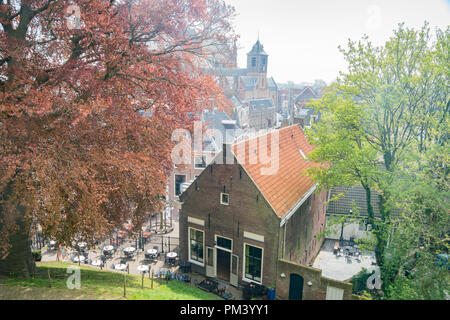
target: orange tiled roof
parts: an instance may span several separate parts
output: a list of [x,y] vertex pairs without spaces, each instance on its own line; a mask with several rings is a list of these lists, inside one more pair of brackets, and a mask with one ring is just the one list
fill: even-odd
[[[313,150],[313,146],[308,143],[302,129],[298,125],[294,125],[266,134],[264,138],[258,137],[254,138],[238,143],[233,146],[233,151],[238,161],[244,168],[256,184],[277,215],[282,219],[296,203],[310,190],[314,183],[305,173],[304,169],[320,165],[305,159],[299,150],[301,150],[306,157]],[[272,155],[272,148],[276,153],[276,147],[271,146],[272,137],[277,131],[279,139],[278,157],[274,155],[274,159],[265,162],[259,157],[259,153],[265,152],[259,148],[260,143],[266,143],[267,147],[267,153],[269,160]],[[278,170],[274,170],[273,174],[263,174],[260,169],[267,169],[271,167],[271,162],[274,169],[278,166]],[[250,162],[250,157],[251,151],[255,157],[258,153],[257,161]]]

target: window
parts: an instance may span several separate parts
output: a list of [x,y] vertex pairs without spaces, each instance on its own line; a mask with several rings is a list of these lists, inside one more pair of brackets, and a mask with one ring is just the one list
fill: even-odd
[[248,244],[244,244],[244,278],[257,282],[261,283],[262,275],[262,267],[263,249],[258,247],[253,246]]
[[229,250],[232,250],[232,240],[230,239],[225,238],[217,236],[216,237],[216,246],[219,247]]
[[204,232],[200,230],[189,228],[189,250],[189,260],[192,262],[196,263],[203,264],[204,260]]
[[225,193],[221,193],[220,198],[220,203],[224,205],[229,205],[229,194]]
[[181,191],[181,184],[185,182],[186,181],[186,177],[185,175],[181,175],[175,174],[175,196],[179,196],[182,192]]
[[195,159],[195,168],[206,168],[206,156],[202,155],[204,156],[196,156]]
[[252,57],[251,62],[252,60],[252,67],[256,67],[256,57]]

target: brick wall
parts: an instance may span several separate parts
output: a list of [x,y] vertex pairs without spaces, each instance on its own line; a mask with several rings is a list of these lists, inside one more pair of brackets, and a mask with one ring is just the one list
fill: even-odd
[[325,213],[326,191],[323,191],[319,193],[313,193],[290,218],[286,223],[285,227],[286,237],[286,244],[284,250],[284,255],[280,255],[280,258],[301,264],[308,265],[315,257],[319,251],[325,237],[319,237],[319,233],[324,230],[326,217]]
[[[263,248],[263,275],[262,284],[266,286],[275,286],[278,251],[280,218],[276,216],[269,205],[240,165],[234,165],[212,164],[207,167],[197,179],[195,184],[188,188],[182,197],[183,203],[180,215],[180,258],[188,261],[188,226],[205,231],[205,246],[214,247],[215,235],[226,237],[233,240],[233,253],[239,256],[238,278],[242,283],[244,242],[256,246]],[[244,238],[244,231],[264,236],[264,242],[257,241]],[[224,187],[229,196],[229,206],[220,205],[220,195]],[[204,220],[204,227],[188,223],[188,216],[199,219]],[[193,270],[205,275],[205,267],[194,266]]]
[[[352,284],[350,283],[329,279],[322,276],[322,270],[298,264],[292,262],[280,259],[278,263],[278,272],[276,284],[276,297],[279,299],[289,299],[290,278],[291,274],[296,274],[303,277],[303,291],[302,300],[325,300],[328,286],[345,290],[344,291],[343,300],[353,300],[352,291]],[[285,277],[283,279],[280,275],[284,273]],[[310,287],[307,282],[312,282]]]

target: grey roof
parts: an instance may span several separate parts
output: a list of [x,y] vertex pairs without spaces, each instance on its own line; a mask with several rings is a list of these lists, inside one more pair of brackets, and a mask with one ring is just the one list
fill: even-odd
[[254,54],[265,55],[267,56],[268,54],[264,51],[264,47],[263,46],[258,39],[257,41],[252,48],[252,50],[247,54]]
[[317,98],[317,95],[313,88],[309,87],[304,88],[295,98],[296,103],[297,102],[302,101],[309,101],[309,100]]
[[215,68],[213,72],[214,74],[222,76],[243,76],[247,75],[247,69],[243,68]]
[[[359,211],[360,216],[368,216],[366,198],[366,194],[365,189],[361,186],[349,187],[340,186],[336,187],[333,187],[330,192],[330,197],[331,199],[337,196],[342,193],[344,195],[333,201],[329,201],[327,207],[327,214],[348,214],[352,209],[354,213],[356,207]],[[379,193],[371,189],[371,202],[374,212],[375,216],[380,216],[379,207],[379,199],[378,197]],[[400,209],[394,208],[391,210],[392,214],[398,214]]]
[[224,112],[215,110],[216,111],[207,111],[203,113],[203,121],[208,123],[206,127],[209,129],[215,129],[219,130],[222,135],[222,138],[227,141],[223,142],[233,142],[236,134],[235,130],[239,128],[237,124],[233,123],[232,119]]
[[237,107],[242,105],[242,101],[236,96],[234,94],[231,98],[231,101],[234,107]]
[[258,109],[269,108],[274,107],[274,103],[273,103],[272,99],[268,98],[264,98],[262,99],[250,99],[246,100],[250,109]]

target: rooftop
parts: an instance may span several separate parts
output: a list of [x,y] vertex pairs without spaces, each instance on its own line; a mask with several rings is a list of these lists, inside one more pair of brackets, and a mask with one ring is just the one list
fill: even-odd
[[[282,219],[314,185],[314,182],[305,174],[304,170],[311,167],[318,166],[316,163],[309,161],[303,157],[299,150],[307,157],[309,153],[313,150],[313,146],[308,143],[302,129],[298,125],[294,125],[277,130],[274,130],[262,136],[243,141],[235,144],[233,149],[237,159],[258,187],[277,215]],[[250,154],[257,154],[258,150],[266,152],[265,148],[260,148],[260,143],[267,143],[267,157],[273,162],[267,163],[263,163],[259,156],[257,161],[250,161]],[[278,148],[272,148],[272,136],[276,142],[276,139],[273,135],[278,133]],[[264,170],[268,170],[271,166],[276,168],[272,174],[264,174]]]

